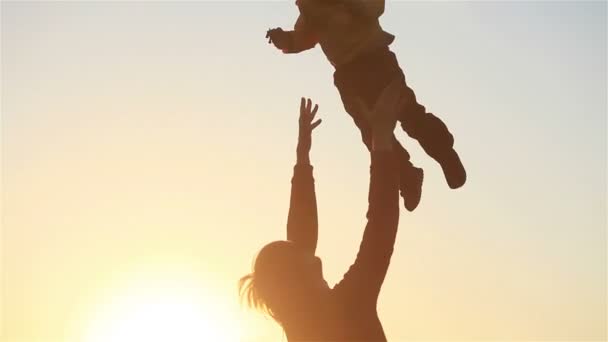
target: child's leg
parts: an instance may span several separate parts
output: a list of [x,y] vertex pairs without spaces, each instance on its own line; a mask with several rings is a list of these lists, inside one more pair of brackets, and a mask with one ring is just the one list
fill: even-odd
[[409,136],[417,140],[428,155],[435,159],[441,165],[448,183],[453,188],[457,188],[463,185],[466,180],[466,173],[458,156],[453,148],[454,139],[444,123],[432,113],[427,113],[425,107],[418,103],[412,89],[407,86],[403,72],[400,67],[395,55],[387,46],[371,52],[361,57],[346,67],[336,71],[335,82],[338,88],[358,87],[358,93],[367,102],[369,106],[373,106],[380,93],[397,77],[404,82],[404,95],[408,100],[408,106],[399,119],[403,128]]
[[416,97],[412,89],[404,81],[405,87],[404,96],[407,100],[407,106],[399,119],[403,130],[412,138],[418,140],[420,144],[427,154],[435,159],[439,158],[440,155],[446,151],[453,148],[454,140],[452,135],[443,121],[431,113],[427,113],[425,107],[417,102]]
[[466,180],[466,172],[462,164],[458,155],[453,148],[454,138],[443,121],[431,113],[427,112],[424,106],[418,103],[415,95],[412,89],[406,84],[404,79],[405,88],[404,95],[407,99],[407,106],[400,118],[401,125],[404,131],[411,137],[417,140],[426,153],[438,162],[441,166],[448,183],[451,188],[457,188],[463,185]]

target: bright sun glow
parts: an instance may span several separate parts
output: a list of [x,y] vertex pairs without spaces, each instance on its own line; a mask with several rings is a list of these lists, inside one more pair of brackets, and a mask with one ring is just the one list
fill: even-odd
[[165,275],[165,278],[147,279],[130,285],[125,289],[115,290],[96,311],[85,334],[84,342],[133,342],[137,341],[156,342],[177,341],[184,342],[205,341],[230,342],[240,340],[235,332],[238,325],[237,320],[229,316],[222,302],[216,298],[203,296],[204,289],[196,282],[186,278],[176,279],[174,275]]

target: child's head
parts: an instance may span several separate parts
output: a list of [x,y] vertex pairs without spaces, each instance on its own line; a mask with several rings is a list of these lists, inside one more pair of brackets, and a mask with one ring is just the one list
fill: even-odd
[[344,0],[296,0],[296,4],[300,9],[301,14],[303,9],[305,10],[314,11],[314,8],[325,8],[330,7],[344,3]]

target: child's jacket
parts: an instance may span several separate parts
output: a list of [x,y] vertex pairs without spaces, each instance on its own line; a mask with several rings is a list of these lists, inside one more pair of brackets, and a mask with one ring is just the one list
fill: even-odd
[[393,35],[384,31],[379,24],[379,17],[384,13],[384,0],[297,0],[296,3],[300,10],[300,15],[293,30],[296,35],[306,35],[316,43],[319,43],[329,61],[336,67],[349,62],[359,55],[379,47],[390,45],[394,39]]

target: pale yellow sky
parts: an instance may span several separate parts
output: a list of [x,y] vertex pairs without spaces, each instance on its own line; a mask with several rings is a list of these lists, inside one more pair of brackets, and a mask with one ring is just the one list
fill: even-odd
[[[108,3],[2,3],[2,294],[3,342],[62,341],[85,330],[105,306],[146,285],[156,288],[160,279],[176,279],[191,287],[200,286],[202,299],[210,312],[221,306],[213,323],[232,322],[234,330],[250,341],[281,340],[281,334],[274,324],[238,307],[235,281],[248,270],[253,256],[264,243],[284,237],[291,172],[294,160],[299,96],[309,96],[319,103],[324,122],[314,139],[312,157],[315,168],[320,217],[319,255],[329,284],[338,281],[355,257],[365,221],[369,161],[356,129],[344,112],[331,78],[331,69],[319,50],[296,56],[284,56],[268,46],[263,37],[266,28],[291,25],[297,14],[292,2]],[[606,340],[606,3],[474,2],[389,2],[382,25],[398,37],[393,47],[419,100],[445,120],[456,137],[456,145],[469,171],[469,183],[459,191],[449,190],[439,168],[410,138],[400,135],[416,163],[426,169],[422,205],[413,214],[403,211],[395,254],[381,295],[379,312],[390,341],[441,340],[445,341]]]

